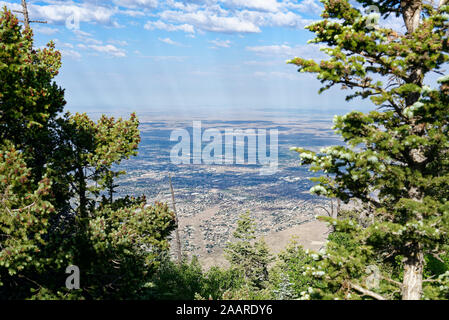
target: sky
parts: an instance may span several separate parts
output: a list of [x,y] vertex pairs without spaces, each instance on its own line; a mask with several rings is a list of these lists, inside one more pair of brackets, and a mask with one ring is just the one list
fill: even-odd
[[[319,18],[323,5],[317,0],[190,0],[114,0],[110,1],[94,0],[62,1],[55,0],[37,1],[30,0],[28,5],[31,19],[46,20],[47,24],[32,24],[35,35],[35,46],[42,47],[52,39],[63,55],[63,66],[56,80],[66,91],[67,108],[74,112],[132,112],[159,111],[166,114],[188,114],[197,110],[204,110],[210,116],[267,109],[326,110],[352,110],[368,106],[369,102],[357,100],[350,103],[345,102],[344,97],[347,92],[336,88],[318,96],[319,82],[311,75],[298,73],[296,66],[286,64],[287,60],[297,56],[318,59],[325,58],[317,45],[306,44],[314,35],[303,28]],[[12,9],[20,9],[20,0],[0,1],[0,6],[6,5]]]

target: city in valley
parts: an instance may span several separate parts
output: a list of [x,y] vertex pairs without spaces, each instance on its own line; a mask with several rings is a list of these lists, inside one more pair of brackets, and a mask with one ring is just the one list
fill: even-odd
[[278,132],[278,162],[276,170],[271,174],[261,174],[261,164],[173,164],[170,160],[170,152],[177,142],[169,140],[173,131],[183,129],[192,132],[192,121],[143,121],[140,127],[142,140],[138,156],[123,163],[120,168],[128,172],[118,181],[119,187],[118,194],[146,195],[149,204],[158,201],[173,205],[169,184],[169,177],[171,173],[183,252],[189,256],[197,255],[204,266],[226,263],[222,251],[231,239],[240,215],[248,210],[257,223],[257,237],[263,237],[273,252],[278,252],[294,239],[307,248],[319,250],[325,244],[328,228],[326,224],[317,220],[316,216],[327,214],[323,207],[330,208],[330,200],[308,194],[313,183],[308,179],[314,175],[307,168],[299,166],[299,158],[297,153],[290,151],[290,147],[299,146],[315,150],[326,146],[340,143],[331,129],[332,123],[329,118],[313,118],[291,121],[202,121],[202,130],[212,128],[224,133],[226,129],[264,129],[268,131],[275,128]]

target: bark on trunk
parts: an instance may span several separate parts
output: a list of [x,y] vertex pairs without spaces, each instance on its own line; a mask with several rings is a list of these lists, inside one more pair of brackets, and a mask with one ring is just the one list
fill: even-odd
[[[420,300],[422,295],[423,271],[424,261],[422,247],[418,244],[410,244],[409,251],[405,256],[403,281],[402,288],[402,300]],[[419,27],[422,10],[422,0],[401,0],[401,9],[404,22],[407,29],[407,33],[411,34],[416,31]],[[421,86],[423,79],[423,71],[418,67],[410,72],[408,82]],[[410,155],[414,164],[418,166],[426,160],[422,150],[418,148],[410,151]],[[409,193],[410,198],[421,202],[422,195],[419,189],[415,186],[411,186]],[[420,97],[420,93],[410,93],[405,99],[407,107],[413,105]],[[412,133],[419,134],[422,129],[415,125],[415,121],[412,121]],[[417,220],[421,220],[422,216],[418,214]]]
[[422,1],[420,0],[402,0],[401,2],[401,6],[403,17],[407,30],[409,34],[413,33],[418,27],[419,25],[420,17],[422,9]]
[[29,16],[27,6],[26,0],[22,0],[22,5],[24,20],[25,29],[29,29],[30,25],[29,27],[30,20],[29,22]]
[[420,249],[416,249],[407,257],[404,263],[404,273],[402,291],[402,300],[420,300],[422,295],[422,285],[423,281],[422,277],[423,271],[423,254]]
[[179,265],[183,264],[182,263],[182,249],[179,231],[179,222],[177,213],[176,209],[175,200],[174,190],[173,188],[171,174],[169,174],[169,182],[172,198],[173,207],[175,218],[176,229],[175,230],[176,246],[176,250],[178,262]]
[[77,169],[78,186],[79,198],[79,216],[81,220],[85,220],[87,217],[87,207],[88,203],[87,198],[87,185],[85,179],[84,171],[83,167],[79,166]]

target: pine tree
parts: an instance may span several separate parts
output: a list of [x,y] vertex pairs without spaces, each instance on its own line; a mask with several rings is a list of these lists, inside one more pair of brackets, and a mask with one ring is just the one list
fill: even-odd
[[33,188],[32,180],[30,179],[31,171],[26,165],[22,155],[10,142],[0,148],[0,287],[9,287],[13,285],[12,277],[18,275],[23,276],[31,272],[41,272],[47,260],[39,254],[47,243],[44,238],[47,231],[50,217],[54,214],[55,209],[47,199],[51,189],[51,181],[45,177],[39,182],[37,188]]
[[45,49],[33,49],[33,31],[29,28],[22,31],[17,18],[9,11],[4,8],[0,15],[0,141],[9,140],[24,153],[24,159],[32,171],[32,177],[37,183],[44,175],[44,165],[51,156],[53,143],[52,134],[56,119],[66,103],[64,99],[64,90],[57,86],[53,80],[58,73],[61,65],[61,55],[55,48],[54,43],[50,42]]
[[[127,120],[102,116],[96,123],[85,114],[62,114],[65,103],[64,92],[54,81],[61,65],[61,56],[52,42],[43,50],[33,49],[33,36],[31,28],[22,29],[14,15],[5,8],[0,13],[0,299],[49,298],[81,298],[88,299],[137,297],[151,279],[169,248],[168,237],[175,225],[174,215],[165,204],[157,203],[148,207],[145,197],[111,199],[115,186],[114,180],[122,171],[113,171],[113,166],[136,154],[140,140],[139,121],[134,113]],[[70,265],[78,265],[81,273],[81,290],[70,292],[65,288],[65,268]],[[108,191],[110,198],[102,202],[101,195]]]
[[268,265],[271,260],[271,256],[268,247],[263,239],[256,241],[256,226],[254,221],[250,216],[249,211],[241,215],[237,223],[237,227],[233,235],[236,241],[232,242],[229,242],[225,250],[226,257],[231,264],[231,268],[239,270],[243,273],[246,283],[251,286],[259,288],[263,287],[264,282],[268,280]]
[[[317,35],[311,42],[327,45],[324,51],[330,59],[319,62],[295,57],[289,62],[298,66],[300,72],[314,73],[324,85],[320,92],[340,84],[343,89],[353,89],[347,100],[359,97],[365,99],[369,98],[377,108],[370,112],[364,113],[355,111],[343,116],[336,116],[334,120],[336,132],[341,135],[347,145],[324,148],[317,153],[294,147],[301,157],[301,163],[314,171],[323,171],[326,175],[314,180],[319,183],[311,189],[313,193],[330,197],[337,197],[344,201],[357,200],[374,213],[376,221],[366,228],[360,228],[345,221],[333,221],[339,229],[359,233],[362,246],[380,257],[402,258],[403,273],[401,287],[403,299],[421,299],[423,291],[423,271],[426,254],[438,255],[446,249],[449,224],[449,98],[448,94],[449,76],[443,76],[438,81],[438,86],[432,88],[426,82],[426,76],[433,72],[438,72],[449,59],[449,41],[448,36],[449,6],[442,0],[437,7],[420,0],[401,1],[397,0],[369,1],[356,1],[363,6],[377,5],[383,17],[395,15],[403,18],[407,32],[403,35],[381,25],[368,29],[372,18],[346,0],[323,0],[324,8],[321,20],[306,27]],[[353,282],[351,289],[357,288],[366,290]]]

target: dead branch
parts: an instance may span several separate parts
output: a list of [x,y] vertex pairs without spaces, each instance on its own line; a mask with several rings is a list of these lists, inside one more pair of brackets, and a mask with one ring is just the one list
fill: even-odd
[[396,285],[402,288],[402,283],[399,282],[389,278],[382,276],[381,276],[383,280],[384,280],[391,283]]
[[173,209],[175,218],[176,229],[175,234],[176,237],[177,251],[178,264],[180,265],[182,262],[182,257],[181,244],[179,232],[179,225],[178,216],[176,210],[175,197],[174,190],[172,184],[172,180],[171,173],[169,173],[169,181],[172,198]]
[[363,294],[364,295],[369,296],[377,300],[386,300],[384,297],[374,292],[364,288],[358,285],[348,282],[349,287]]

